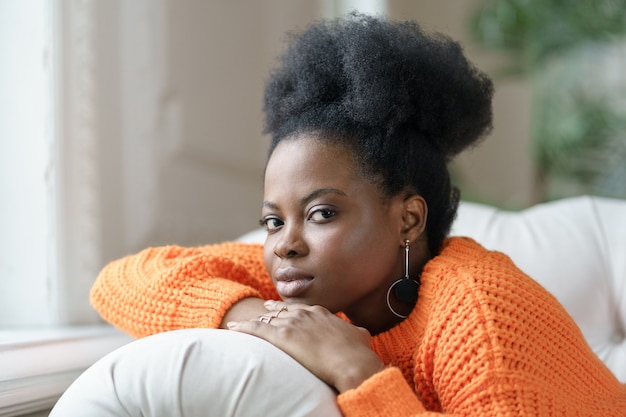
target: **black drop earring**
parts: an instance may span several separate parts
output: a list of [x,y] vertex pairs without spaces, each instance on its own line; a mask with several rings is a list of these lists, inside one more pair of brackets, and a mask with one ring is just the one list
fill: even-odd
[[408,316],[400,314],[393,309],[390,302],[390,296],[392,288],[397,299],[404,303],[410,304],[414,304],[417,299],[417,294],[419,286],[419,282],[410,278],[409,273],[409,253],[410,241],[405,238],[404,273],[404,277],[397,280],[389,287],[387,294],[387,303],[388,307],[393,314],[400,318],[405,318]]

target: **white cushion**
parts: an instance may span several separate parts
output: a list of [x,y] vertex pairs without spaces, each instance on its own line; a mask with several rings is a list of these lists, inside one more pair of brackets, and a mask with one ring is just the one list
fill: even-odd
[[50,413],[51,417],[84,417],[88,416],[109,417],[129,416],[136,417],[276,416],[308,416],[341,417],[334,391],[288,355],[262,339],[233,331],[209,329],[186,329],[159,334],[134,341],[107,355],[82,374],[66,391]]

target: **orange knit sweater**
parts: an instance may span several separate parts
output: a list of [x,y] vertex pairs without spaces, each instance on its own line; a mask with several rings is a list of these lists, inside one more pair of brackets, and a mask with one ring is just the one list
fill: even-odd
[[[420,415],[499,416],[626,416],[626,386],[620,384],[589,348],[576,325],[554,297],[514,266],[508,257],[500,253],[487,251],[471,239],[454,238],[447,240],[441,253],[425,266],[417,305],[407,319],[390,330],[372,338],[372,347],[388,366],[385,370],[371,377],[358,388],[338,395],[338,403],[345,416],[380,416],[393,417]],[[174,329],[194,327],[217,327],[228,308],[237,301],[248,296],[277,299],[272,283],[263,266],[261,246],[231,243],[195,248],[165,247],[147,249],[140,253],[111,263],[101,273],[92,289],[92,303],[106,320],[137,337]]]

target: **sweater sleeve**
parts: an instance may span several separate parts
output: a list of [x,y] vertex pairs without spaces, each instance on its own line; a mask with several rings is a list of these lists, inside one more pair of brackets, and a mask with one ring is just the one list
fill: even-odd
[[380,416],[391,417],[405,417],[425,412],[425,409],[404,378],[400,370],[395,367],[388,367],[367,380],[355,389],[344,392],[337,397],[337,402],[344,417]]
[[277,298],[272,282],[265,270],[262,259],[262,246],[237,243],[225,243],[194,248],[185,248],[177,246],[168,246],[146,249],[136,254],[111,262],[103,268],[92,287],[90,297],[92,305],[106,321],[135,337],[140,337],[171,330],[195,327],[217,328],[227,310],[236,302],[246,297]]

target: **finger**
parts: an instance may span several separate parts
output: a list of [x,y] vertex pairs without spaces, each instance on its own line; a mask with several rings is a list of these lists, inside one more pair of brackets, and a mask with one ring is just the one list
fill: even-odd
[[[272,318],[277,318],[281,313],[286,312],[288,311],[287,307],[283,307],[278,310],[272,310],[266,315],[268,315]],[[262,319],[261,321],[263,321]]]
[[275,317],[273,314],[266,314],[258,316],[257,321],[262,322],[260,323],[270,324],[271,320]]
[[285,307],[279,310],[272,310],[267,313],[261,315],[256,318],[256,320],[261,322],[265,324],[270,324],[270,321],[273,325],[274,324],[274,320],[278,318],[279,316],[283,317],[285,317],[281,314],[289,312],[288,311]]
[[314,306],[309,305],[300,303],[288,303],[283,301],[275,300],[269,300],[264,302],[264,306],[271,311],[275,311],[280,310],[285,311],[301,309],[307,310],[311,310]]
[[274,310],[287,309],[288,307],[287,303],[283,301],[273,300],[267,300],[269,301],[265,301],[264,306],[269,310]]
[[286,307],[282,307],[281,309],[277,310],[271,310],[268,312],[258,316],[257,317],[256,319],[253,319],[265,324],[270,324],[274,319],[278,318],[281,313],[286,312],[288,311]]
[[276,329],[273,325],[257,320],[252,320],[248,321],[244,321],[232,322],[227,323],[227,329],[256,336],[271,342],[272,334]]

